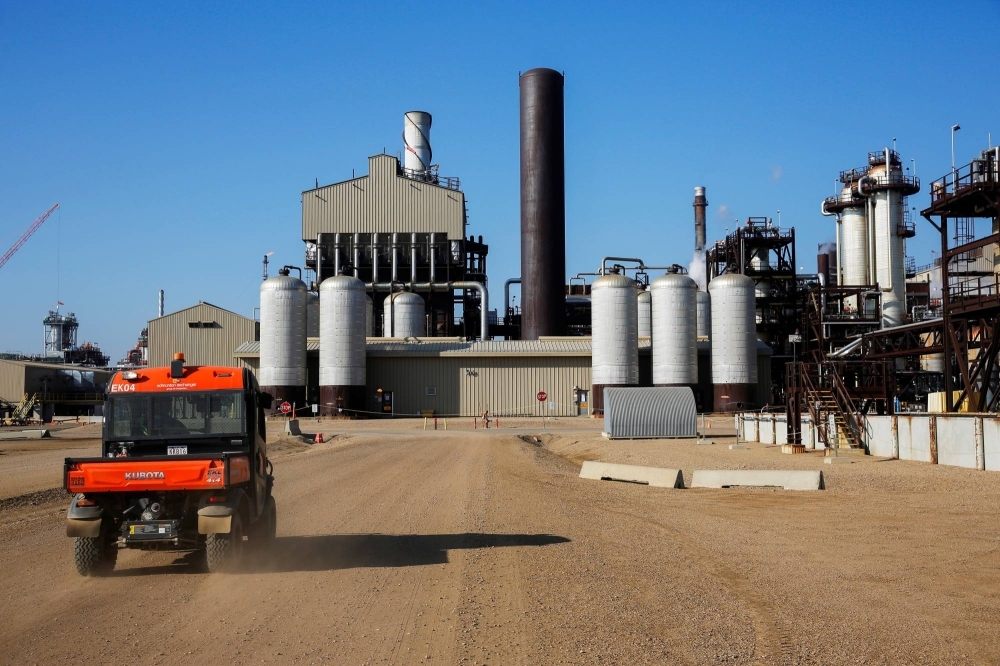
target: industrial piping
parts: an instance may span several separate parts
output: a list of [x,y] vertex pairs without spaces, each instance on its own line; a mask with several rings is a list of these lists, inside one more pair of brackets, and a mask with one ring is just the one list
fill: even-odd
[[396,281],[380,283],[367,283],[366,288],[370,290],[383,290],[392,293],[394,289],[406,287],[412,290],[455,289],[468,289],[480,292],[481,311],[480,315],[481,329],[481,340],[489,340],[488,318],[489,298],[487,288],[482,283],[471,281],[460,281],[436,283],[431,282],[411,283],[406,284]]
[[521,272],[522,284],[522,338],[528,340],[565,333],[565,284],[566,272],[565,249],[565,183],[564,76],[552,69],[536,68],[522,74],[519,79],[520,99]]

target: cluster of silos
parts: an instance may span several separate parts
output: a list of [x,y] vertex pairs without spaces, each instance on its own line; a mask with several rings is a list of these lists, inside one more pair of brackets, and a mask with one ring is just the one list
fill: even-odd
[[[836,283],[846,286],[877,286],[881,294],[882,327],[898,326],[905,321],[905,240],[914,235],[914,227],[905,224],[906,196],[919,192],[919,182],[915,177],[904,174],[900,158],[897,152],[886,148],[869,154],[868,167],[843,171],[840,176],[842,187],[840,194],[825,200],[822,205],[823,215],[838,216]],[[857,300],[852,303],[853,308],[863,307],[863,303]]]
[[260,290],[260,366],[258,378],[261,390],[274,396],[274,408],[286,401],[297,406],[305,406],[307,375],[306,369],[307,317],[309,298],[306,285],[301,279],[291,276],[289,267],[283,267],[278,274],[262,282]]

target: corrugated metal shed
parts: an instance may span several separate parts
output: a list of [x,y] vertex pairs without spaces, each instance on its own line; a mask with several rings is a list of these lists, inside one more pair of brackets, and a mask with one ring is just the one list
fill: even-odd
[[605,388],[605,435],[610,439],[631,439],[689,437],[697,437],[697,411],[693,392],[688,387],[651,387],[647,388],[627,387]]
[[464,238],[466,216],[465,195],[460,191],[401,176],[397,157],[382,154],[369,157],[369,175],[302,192],[302,240],[315,241],[319,233],[439,233],[454,241]]
[[169,365],[175,352],[183,352],[187,363],[194,365],[231,365],[235,364],[234,351],[247,341],[258,339],[258,322],[211,304],[203,302],[197,305],[148,321],[149,366]]

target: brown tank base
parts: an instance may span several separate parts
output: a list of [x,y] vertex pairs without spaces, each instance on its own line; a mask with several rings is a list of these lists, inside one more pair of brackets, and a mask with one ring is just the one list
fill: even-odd
[[320,386],[320,416],[348,416],[353,410],[361,410],[364,406],[364,398],[365,386]]
[[304,409],[307,407],[306,398],[306,390],[304,386],[260,386],[261,392],[270,394],[273,398],[271,409],[264,411],[270,415],[281,414],[280,410],[280,406],[283,402],[287,402],[295,407],[296,411],[299,415],[312,414]]
[[591,414],[595,417],[603,417],[604,413],[604,391],[606,388],[623,387],[633,387],[638,386],[633,384],[610,384],[606,385],[593,385],[590,396],[591,404]]
[[755,407],[754,401],[756,388],[755,384],[713,384],[714,410],[718,412],[729,413]]

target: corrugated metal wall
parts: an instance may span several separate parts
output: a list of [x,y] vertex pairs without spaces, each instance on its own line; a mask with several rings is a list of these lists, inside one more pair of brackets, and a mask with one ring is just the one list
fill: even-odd
[[459,362],[456,358],[425,356],[369,356],[367,360],[367,389],[366,404],[368,410],[375,411],[375,394],[379,388],[393,392],[393,405],[395,413],[417,415],[422,410],[434,410],[436,414],[453,415],[462,413],[460,406]]
[[[576,416],[573,387],[589,390],[591,385],[591,357],[565,356],[561,357],[477,357],[461,358],[459,378],[461,385],[461,408],[463,414],[480,414],[488,409],[493,414],[510,416],[519,415],[542,415],[547,411],[548,416]],[[537,402],[536,395],[539,390],[548,394],[548,404]]]
[[[236,363],[233,353],[240,344],[256,339],[258,322],[207,303],[202,304],[148,321],[149,366],[163,366],[169,364],[175,352],[183,352],[187,363],[193,365],[232,365]],[[193,322],[208,323],[215,322],[217,326],[206,328],[189,326]]]
[[304,241],[315,241],[318,233],[404,233],[417,232],[446,234],[448,239],[460,239],[464,238],[465,195],[461,192],[397,176],[397,158],[389,155],[377,155],[369,158],[369,175],[351,180],[304,192],[302,196],[302,237]]
[[0,360],[0,399],[17,404],[23,398],[25,390],[25,365],[16,361]]

